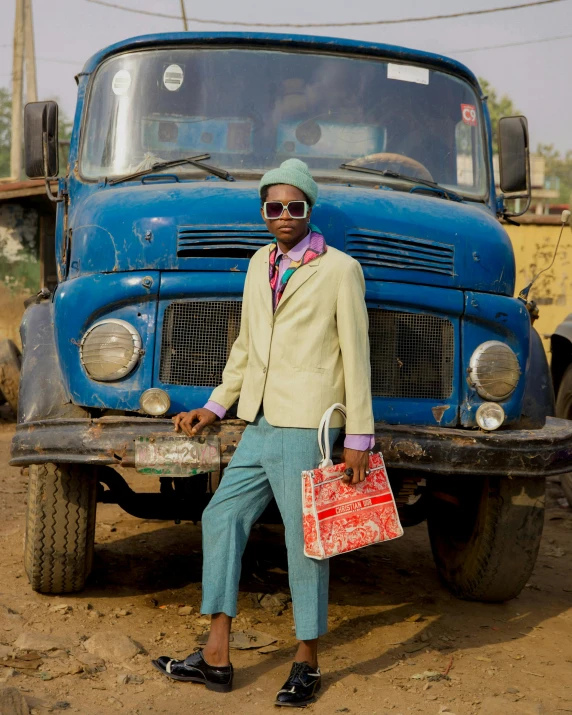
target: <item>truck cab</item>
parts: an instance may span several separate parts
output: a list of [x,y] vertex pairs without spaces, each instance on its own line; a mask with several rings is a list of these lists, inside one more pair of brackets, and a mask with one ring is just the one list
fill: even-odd
[[[490,120],[478,81],[468,68],[446,57],[399,47],[329,38],[235,33],[173,33],[128,39],[93,55],[77,78],[78,97],[68,165],[58,187],[55,243],[56,285],[46,286],[23,316],[23,350],[18,422],[10,463],[30,467],[25,563],[33,589],[47,593],[81,590],[91,567],[97,501],[115,502],[137,517],[198,520],[214,489],[213,463],[178,473],[152,461],[148,447],[173,440],[172,415],[204,405],[221,374],[240,325],[242,291],[250,257],[271,239],[260,217],[257,187],[261,175],[291,156],[306,160],[321,190],[312,218],[330,244],[356,258],[363,268],[370,325],[372,388],[377,447],[383,452],[405,526],[427,519],[437,570],[458,596],[495,602],[517,596],[532,573],[542,529],[545,477],[566,471],[572,452],[572,430],[566,421],[553,418],[550,374],[524,300],[514,298],[515,266],[511,243],[499,219],[509,215],[506,199],[528,195],[528,131],[523,117],[508,118],[500,128],[503,196],[495,194]],[[26,107],[26,160],[28,175],[48,179],[57,173],[57,107],[51,101]],[[221,469],[227,464],[246,425],[231,414],[207,432]],[[160,493],[134,493],[114,468],[132,466],[158,474]]]

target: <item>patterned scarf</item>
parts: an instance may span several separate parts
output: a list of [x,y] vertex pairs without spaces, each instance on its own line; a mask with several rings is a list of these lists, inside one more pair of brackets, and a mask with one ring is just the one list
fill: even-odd
[[276,310],[288,282],[294,273],[299,267],[308,263],[321,255],[325,254],[327,250],[327,246],[323,235],[317,230],[315,226],[309,225],[312,230],[309,245],[300,260],[291,262],[288,268],[283,275],[279,286],[278,283],[280,261],[285,254],[278,255],[277,239],[274,240],[269,257],[269,279],[274,301],[274,310]]

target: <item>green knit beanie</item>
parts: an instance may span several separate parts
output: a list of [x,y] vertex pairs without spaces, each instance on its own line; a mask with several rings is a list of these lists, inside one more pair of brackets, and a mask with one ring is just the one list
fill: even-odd
[[307,196],[310,206],[314,206],[318,197],[318,186],[315,180],[314,180],[306,163],[296,158],[292,158],[283,162],[280,166],[265,173],[262,178],[259,185],[259,193],[261,193],[263,187],[273,185],[282,184],[294,186],[303,192]]

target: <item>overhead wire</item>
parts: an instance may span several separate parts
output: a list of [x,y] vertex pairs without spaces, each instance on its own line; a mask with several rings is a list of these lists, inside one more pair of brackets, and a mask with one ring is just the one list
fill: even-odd
[[[469,15],[513,10],[564,1],[566,0],[540,0],[539,2],[535,2],[485,10],[470,11],[449,15],[433,16],[421,18],[407,18],[399,20],[376,21],[367,24],[395,24],[401,22],[417,22],[458,17]],[[537,44],[568,39],[572,39],[572,34],[568,34],[530,40],[471,48],[452,49],[446,50],[442,53],[455,55]],[[140,14],[177,19],[183,19],[179,16],[156,13],[122,6],[102,0],[85,0],[89,2]],[[66,60],[55,58],[38,57],[37,59],[46,62],[75,65],[82,64],[81,60]],[[248,23],[235,23],[228,21],[207,20],[194,18],[186,18],[191,21],[218,24],[250,24]],[[264,24],[263,26],[280,27],[291,26],[298,27],[303,25]],[[11,47],[11,44],[0,44],[0,48]],[[302,27],[319,26],[327,26],[321,24],[311,25],[307,24]],[[12,73],[1,73],[0,77],[11,76]],[[343,26],[340,23],[328,26]],[[365,24],[367,23],[347,23],[351,24]]]
[[[568,1],[566,0],[535,0],[530,2],[493,8],[427,16],[383,20],[339,22],[311,23],[290,23],[286,22],[274,23],[235,21],[191,17],[187,16],[186,21],[202,24],[211,24],[229,26],[272,28],[309,28],[332,27],[347,27],[385,25],[433,21],[517,10]],[[91,3],[138,14],[172,19],[183,20],[182,16],[137,9],[103,0],[85,0]]]
[[502,44],[473,48],[449,50],[444,51],[444,54],[455,54],[479,52],[481,51],[529,45],[562,40],[572,38],[572,34],[562,35],[525,41]]

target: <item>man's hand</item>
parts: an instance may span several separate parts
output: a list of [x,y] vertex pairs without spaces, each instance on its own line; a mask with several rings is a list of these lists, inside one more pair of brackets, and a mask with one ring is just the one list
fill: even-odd
[[214,423],[217,419],[217,415],[209,409],[201,408],[186,412],[182,412],[172,418],[174,423],[175,432],[182,432],[188,436],[193,436],[201,432],[204,427]]
[[356,484],[365,480],[369,469],[369,450],[361,451],[348,448],[345,448],[343,452],[343,461],[346,465],[346,469],[353,469],[353,476],[343,475],[342,480],[346,483]]

